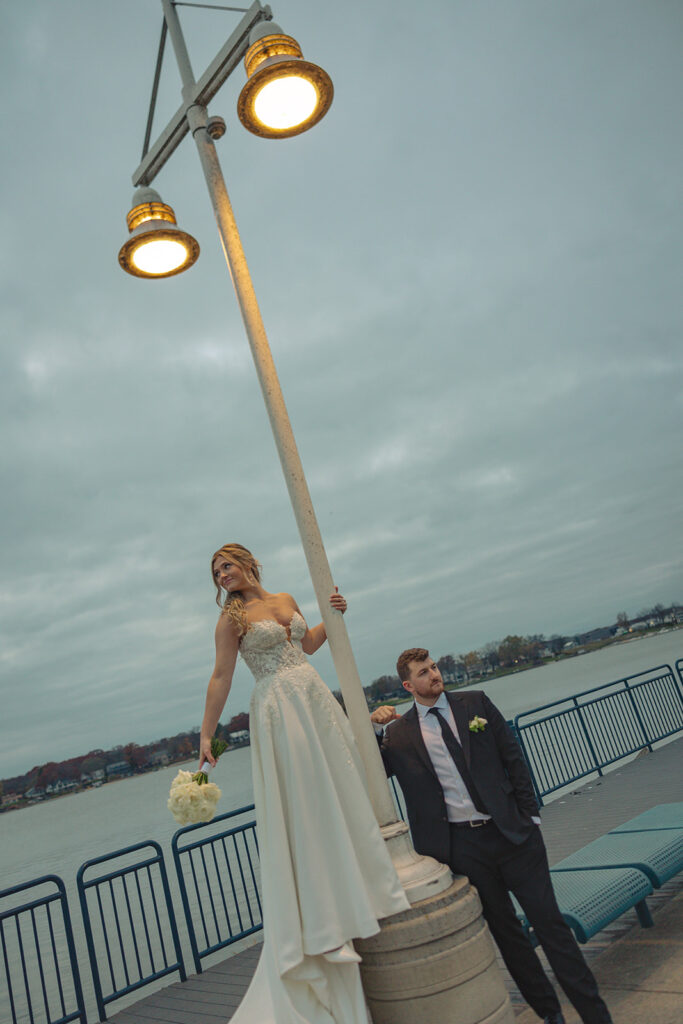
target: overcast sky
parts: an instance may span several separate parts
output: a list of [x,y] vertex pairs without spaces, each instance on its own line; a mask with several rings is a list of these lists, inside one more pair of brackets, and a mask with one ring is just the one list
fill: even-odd
[[[261,140],[244,132],[234,112],[244,73],[237,70],[210,107],[229,124],[218,148],[335,578],[350,601],[347,622],[363,682],[392,671],[399,650],[419,643],[440,654],[465,652],[510,633],[569,632],[613,622],[617,613],[682,598],[681,130],[683,7],[678,0],[435,0],[424,7],[405,0],[276,0],[274,17],[333,78],[336,94],[329,114],[311,133],[286,141]],[[4,88],[0,270],[2,293],[0,356],[2,563],[0,606],[2,693],[0,778],[95,748],[156,739],[199,724],[213,659],[214,605],[208,558],[226,540],[247,544],[262,562],[267,589],[292,591],[311,621],[319,621],[301,547],[193,144],[187,138],[153,184],[201,244],[201,258],[188,274],[165,281],[144,282],[122,274],[117,262],[143,137],[161,20],[159,2],[34,1],[4,5],[0,65]],[[236,14],[181,8],[197,78],[238,21]],[[154,137],[180,104],[179,77],[168,47]],[[251,678],[241,666],[223,720],[248,707]],[[314,662],[335,689],[329,654],[321,653]]]

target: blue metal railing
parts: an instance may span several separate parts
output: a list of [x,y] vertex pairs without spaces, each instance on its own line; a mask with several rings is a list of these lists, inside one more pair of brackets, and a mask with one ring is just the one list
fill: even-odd
[[[254,804],[215,817],[209,825],[202,823],[183,827],[174,834],[171,845],[196,973],[202,970],[201,959],[263,928],[263,921],[259,885],[259,855],[255,821],[251,820],[206,836],[207,828],[254,812]],[[196,837],[197,830],[202,830],[202,836]]]
[[[521,744],[539,799],[596,772],[599,776],[608,765],[683,730],[683,659],[677,660],[674,673],[668,664],[606,684],[518,715],[512,725]],[[77,884],[96,999],[101,1021],[106,1019],[105,1005],[175,971],[185,980],[179,937],[161,847],[149,840],[86,862],[78,871]],[[0,998],[2,994],[3,968],[12,1024],[87,1024],[65,890],[61,879],[51,874],[0,893]],[[259,855],[253,804],[216,817],[212,822],[179,829],[172,838],[172,853],[196,971],[201,972],[203,958],[263,928],[259,883]],[[32,889],[30,901],[7,908],[3,900]],[[399,786],[391,779],[398,814],[405,819],[405,807]],[[97,877],[88,877],[97,865],[107,865]],[[48,895],[37,890],[50,884]]]
[[[106,1019],[105,1005],[157,979],[178,971],[182,981],[186,980],[176,922],[161,847],[155,841],[146,841],[85,862],[77,872],[77,884],[97,1004],[101,1021]],[[87,880],[86,873],[96,865],[109,864],[122,858],[128,862]],[[154,852],[140,860],[140,852],[147,849]]]
[[670,666],[662,665],[650,670],[623,678],[517,715],[514,725],[530,770],[539,802],[543,804],[543,797],[594,773],[601,775],[607,766],[671,736],[683,729],[683,691]]
[[[184,827],[174,834],[171,845],[196,973],[201,973],[203,958],[262,929],[263,925],[259,873],[259,854],[255,820],[250,820],[210,835],[205,835],[208,826],[202,823]],[[219,824],[253,812],[254,804],[214,817],[210,824],[212,828]],[[403,799],[395,780],[391,779],[395,803],[400,817],[405,818]],[[186,841],[200,830],[203,834],[192,841]]]
[[[64,882],[57,875],[46,875],[0,892],[0,945],[2,956],[0,971],[0,1001],[9,1008],[13,1024],[64,1024],[76,1020],[86,1024],[83,996]],[[20,894],[29,901],[13,906]],[[6,985],[6,1002],[3,992]]]

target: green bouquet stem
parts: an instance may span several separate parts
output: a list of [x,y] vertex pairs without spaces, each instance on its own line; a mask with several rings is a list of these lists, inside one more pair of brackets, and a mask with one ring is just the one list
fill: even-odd
[[[227,742],[219,739],[214,736],[211,740],[211,755],[216,761],[224,752],[228,746]],[[199,785],[203,785],[208,783],[208,773],[212,765],[206,770],[200,770],[192,775],[192,780]]]

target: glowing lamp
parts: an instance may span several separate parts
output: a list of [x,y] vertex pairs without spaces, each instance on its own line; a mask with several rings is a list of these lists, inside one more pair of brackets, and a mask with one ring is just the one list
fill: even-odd
[[169,277],[184,271],[196,262],[200,249],[194,237],[178,228],[173,209],[163,202],[156,191],[145,186],[137,190],[133,198],[133,207],[127,215],[127,221],[130,237],[121,248],[118,256],[120,265],[126,272],[134,276],[149,278]]
[[331,79],[322,68],[303,59],[301,48],[295,39],[284,34],[277,24],[262,22],[253,29],[250,38],[251,44],[245,56],[247,81],[239,96],[237,110],[241,122],[251,133],[268,138],[280,138],[293,136],[308,130],[323,117],[331,105],[334,90]]

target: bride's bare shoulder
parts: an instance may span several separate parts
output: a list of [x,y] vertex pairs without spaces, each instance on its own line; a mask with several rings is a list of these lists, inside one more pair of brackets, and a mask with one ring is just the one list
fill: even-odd
[[216,632],[223,632],[236,631],[236,626],[234,621],[224,608],[222,609],[218,617],[216,625]]
[[239,632],[235,623],[225,611],[222,611],[217,622],[215,632],[216,645],[227,646],[239,645],[240,637]]
[[286,603],[287,611],[293,613],[297,613],[303,617],[303,615],[299,606],[295,599],[292,595],[284,592],[281,596]]

